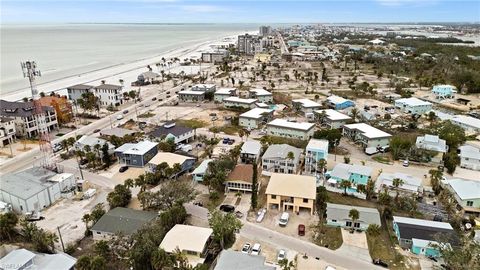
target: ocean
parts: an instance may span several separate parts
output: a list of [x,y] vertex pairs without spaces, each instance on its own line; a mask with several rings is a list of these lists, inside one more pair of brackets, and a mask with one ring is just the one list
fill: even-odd
[[81,74],[87,72],[151,57],[160,55],[175,48],[222,37],[237,32],[258,30],[258,25],[250,24],[64,24],[60,25],[2,25],[0,29],[1,33],[0,94],[5,94],[14,92],[29,86],[28,80],[24,77],[19,62],[30,60],[35,60],[42,74],[37,80],[39,84]]

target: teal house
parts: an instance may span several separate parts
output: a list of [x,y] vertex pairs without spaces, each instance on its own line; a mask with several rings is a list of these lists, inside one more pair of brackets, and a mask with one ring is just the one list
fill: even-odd
[[373,169],[370,167],[359,165],[353,165],[349,164],[339,163],[334,168],[331,173],[331,179],[336,180],[338,184],[344,180],[349,180],[352,184],[352,189],[356,189],[356,185],[361,184],[366,185],[369,179],[371,179]]
[[192,173],[192,175],[193,181],[198,182],[203,182],[203,180],[208,168],[208,164],[214,160],[211,159],[207,159],[203,161],[202,162]]
[[[440,222],[428,220],[393,216],[393,229],[398,240],[400,246],[405,249],[409,249],[412,253],[429,257],[439,257],[440,254],[436,246],[441,244],[452,245],[454,246],[458,244],[458,237],[450,224],[445,222]],[[437,242],[438,237],[440,235],[446,239],[444,243]]]
[[437,98],[442,99],[449,98],[453,98],[456,92],[455,87],[451,85],[437,85],[432,88],[432,92],[436,97]]

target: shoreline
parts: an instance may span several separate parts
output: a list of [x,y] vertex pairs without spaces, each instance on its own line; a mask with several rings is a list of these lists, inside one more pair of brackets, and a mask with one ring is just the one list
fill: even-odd
[[[161,62],[161,58],[183,58],[192,55],[196,55],[201,56],[201,52],[210,47],[210,45],[220,42],[225,39],[235,38],[240,32],[234,32],[218,38],[207,39],[198,39],[189,41],[178,45],[179,47],[167,50],[151,56],[138,59],[131,61],[96,69],[51,80],[37,84],[38,91],[46,93],[66,91],[66,87],[77,84],[100,84],[100,80],[106,80],[107,83],[118,84],[118,79],[123,79],[125,83],[124,91],[128,91],[131,88],[130,83],[135,80],[140,73],[147,71],[147,65],[153,66],[153,71],[156,72],[155,63]],[[30,88],[26,87],[6,92],[8,93],[1,93],[2,99],[9,101],[20,101],[25,97],[30,97]]]

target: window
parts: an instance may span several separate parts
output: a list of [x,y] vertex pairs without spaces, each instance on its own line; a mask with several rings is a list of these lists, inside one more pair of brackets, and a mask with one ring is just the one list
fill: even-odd
[[308,203],[309,199],[305,198],[303,199],[303,203]]
[[473,201],[467,201],[466,205],[470,207],[473,206]]
[[354,227],[357,228],[361,227],[360,226],[360,223],[356,222],[355,224],[354,222]]
[[351,221],[347,221],[346,224],[347,227],[351,227],[352,226],[352,222]]
[[276,199],[276,195],[271,195],[271,199]]
[[336,219],[332,219],[332,222],[337,222],[337,220]]
[[267,165],[263,165],[263,169],[266,170],[267,169]]

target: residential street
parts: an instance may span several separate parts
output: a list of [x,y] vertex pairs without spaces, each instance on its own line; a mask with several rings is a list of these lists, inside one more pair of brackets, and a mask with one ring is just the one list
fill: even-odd
[[[320,247],[312,243],[288,236],[282,234],[265,228],[256,224],[248,222],[244,222],[241,230],[240,231],[240,235],[253,240],[257,239],[260,241],[269,243],[278,248],[287,248],[295,251],[301,254],[306,254],[310,257],[317,257],[330,263],[349,269],[363,270],[378,269],[384,269],[374,265],[371,263],[354,257],[350,254],[346,254]],[[193,216],[204,220],[208,220],[208,209],[190,204],[185,204],[188,213]]]

